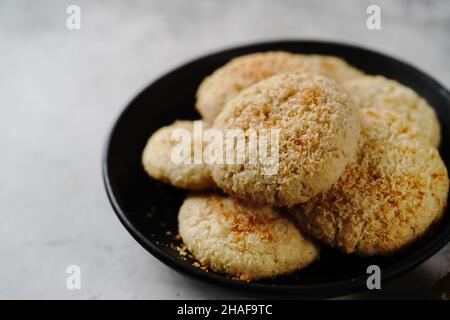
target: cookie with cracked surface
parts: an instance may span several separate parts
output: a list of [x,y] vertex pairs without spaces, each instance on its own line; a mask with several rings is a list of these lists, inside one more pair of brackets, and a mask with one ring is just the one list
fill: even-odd
[[255,206],[233,198],[216,194],[191,195],[184,202],[180,209],[178,218],[180,235],[188,249],[199,262],[217,272],[221,272],[244,281],[275,276],[292,272],[305,267],[314,261],[318,255],[318,250],[315,245],[303,236],[292,220],[273,209],[265,206]]
[[395,253],[413,242],[427,231],[430,226],[442,216],[446,204],[449,185],[447,170],[437,150],[421,139],[416,139],[407,131],[402,130],[409,125],[402,125],[381,110],[370,109],[362,111],[362,127],[359,153],[355,161],[347,166],[345,173],[331,189],[316,196],[306,203],[289,209],[290,213],[294,215],[302,229],[325,243],[348,253],[354,252],[363,256],[386,255]]
[[[245,132],[252,130],[270,146],[272,142],[271,130],[277,133],[278,138],[273,159],[252,163],[248,161],[242,164],[215,164],[211,166],[212,177],[218,186],[231,195],[256,203],[274,206],[292,206],[299,203],[305,202],[315,195],[326,190],[339,179],[346,165],[355,156],[360,128],[359,112],[337,86],[333,80],[315,74],[291,73],[273,76],[248,88],[231,100],[215,120],[213,126],[226,134],[231,129],[240,129]],[[243,150],[237,143],[231,151],[236,154],[249,154],[250,145],[248,142]],[[273,174],[266,174],[267,164],[277,167]]]
[[343,87],[354,101],[356,105],[362,108],[372,108],[388,110],[396,113],[409,123],[410,127],[419,132],[426,138],[431,145],[437,147],[440,141],[440,125],[434,110],[427,102],[411,89],[401,84],[394,80],[388,79],[382,76],[362,76],[357,79],[351,80],[343,83]]
[[197,97],[196,108],[205,120],[212,122],[224,107],[226,103],[246,88],[262,80],[277,74],[291,72],[306,72],[317,73],[331,78],[339,82],[361,76],[362,72],[351,66],[341,59],[333,56],[311,55],[303,55],[280,51],[270,51],[250,54],[235,58],[204,79],[198,89],[196,96]]
[[[191,135],[192,139],[191,152],[182,156],[193,157],[195,138],[193,134],[194,126],[194,121],[182,121],[178,120],[170,125],[158,129],[149,139],[142,154],[142,164],[147,174],[155,179],[163,181],[177,187],[192,190],[202,190],[216,187],[211,177],[209,166],[204,163],[199,164],[189,163],[177,163],[172,160],[171,153],[176,145],[181,142],[172,139],[172,133],[177,129],[185,130],[186,133]],[[199,143],[203,143],[201,140]]]

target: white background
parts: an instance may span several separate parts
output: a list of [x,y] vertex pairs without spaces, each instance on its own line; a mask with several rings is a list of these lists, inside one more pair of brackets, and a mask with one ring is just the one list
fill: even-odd
[[[0,6],[0,241],[0,298],[85,298],[92,299],[119,298],[232,298],[236,296],[221,289],[189,279],[167,268],[138,245],[120,224],[107,201],[101,178],[101,155],[107,133],[118,113],[131,98],[154,78],[188,60],[219,49],[262,40],[290,38],[344,41],[379,50],[416,65],[450,88],[450,1],[210,1],[74,1],[1,1]],[[414,271],[383,287],[383,291],[370,294],[372,298],[407,297],[426,297],[434,281],[449,271],[450,249],[448,245],[444,250]],[[66,266],[76,264],[82,268],[82,288],[79,292],[66,290]],[[382,17],[382,31],[369,31],[366,27],[366,9],[369,4],[380,4]],[[82,28],[78,31],[66,30],[66,7],[71,4],[80,5],[82,12]]]

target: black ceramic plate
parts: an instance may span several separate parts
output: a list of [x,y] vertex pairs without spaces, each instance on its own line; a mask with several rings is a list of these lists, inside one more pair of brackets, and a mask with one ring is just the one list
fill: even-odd
[[448,214],[436,229],[406,254],[388,258],[363,258],[353,255],[346,255],[332,249],[323,249],[320,260],[293,275],[249,283],[236,281],[219,274],[192,266],[191,261],[183,260],[174,248],[179,243],[174,236],[177,232],[177,212],[187,192],[151,179],[144,172],[140,164],[140,156],[148,137],[157,129],[177,119],[198,119],[199,115],[194,108],[195,92],[202,79],[234,57],[258,51],[283,50],[297,53],[334,55],[341,57],[369,74],[380,74],[394,79],[412,88],[427,100],[436,110],[442,126],[442,141],[440,152],[446,164],[450,168],[449,140],[450,120],[450,94],[444,87],[422,72],[407,64],[377,52],[353,46],[334,43],[303,41],[282,41],[257,44],[226,50],[203,57],[179,67],[153,82],[128,105],[115,123],[107,142],[103,165],[103,176],[108,196],[120,220],[135,239],[152,254],[171,267],[183,273],[205,281],[238,290],[247,295],[280,297],[285,296],[310,298],[337,296],[365,289],[367,276],[366,270],[369,265],[376,264],[381,267],[383,283],[409,270],[429,258],[445,245],[450,240],[450,218]]

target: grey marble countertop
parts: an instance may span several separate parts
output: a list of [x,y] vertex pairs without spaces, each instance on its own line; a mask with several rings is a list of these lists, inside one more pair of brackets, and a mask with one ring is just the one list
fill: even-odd
[[[450,28],[450,2],[446,1],[214,1],[98,1],[64,0],[60,1],[1,1],[0,6],[0,163],[2,182],[0,186],[1,223],[0,266],[0,298],[124,299],[173,298],[234,298],[238,296],[219,288],[192,280],[169,269],[139,246],[125,230],[115,216],[105,195],[100,172],[102,150],[108,130],[121,109],[136,93],[157,76],[197,56],[231,46],[272,39],[316,39],[349,42],[378,50],[414,64],[450,88],[450,43],[448,39]],[[426,296],[432,284],[450,270],[450,245],[415,270],[383,286],[383,290],[344,298],[418,298]],[[381,30],[367,30],[366,25],[366,7],[373,2],[381,7]],[[82,272],[81,290],[67,290],[66,285],[67,265],[79,265]],[[81,9],[81,30],[66,29],[66,7],[76,3]]]

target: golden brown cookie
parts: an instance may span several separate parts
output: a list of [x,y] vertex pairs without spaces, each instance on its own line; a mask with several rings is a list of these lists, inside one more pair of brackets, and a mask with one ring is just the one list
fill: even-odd
[[359,108],[371,108],[388,110],[396,113],[409,123],[410,127],[414,130],[420,132],[428,140],[431,145],[438,147],[440,140],[440,126],[434,110],[426,101],[409,88],[393,80],[388,79],[382,76],[364,76],[356,79],[344,82],[343,86]]
[[344,174],[332,188],[316,196],[306,203],[295,207],[289,210],[297,219],[302,230],[330,245],[348,253],[354,252],[366,256],[391,254],[409,244],[422,235],[436,221],[441,217],[446,203],[449,184],[446,168],[437,150],[421,139],[416,139],[407,131],[402,130],[409,125],[401,124],[386,111],[374,109],[362,110],[362,120],[360,148],[356,161],[349,165]]
[[179,233],[190,252],[204,265],[217,272],[222,272],[242,280],[249,280],[270,277],[287,273],[303,268],[315,260],[318,255],[318,249],[308,240],[303,236],[290,219],[281,215],[274,209],[268,207],[254,206],[233,198],[209,194],[211,195],[193,195],[188,197],[181,206],[178,218],[179,224]]
[[[240,129],[246,132],[250,129],[255,130],[271,146],[271,136],[263,136],[262,132],[278,132],[278,151],[272,154],[279,156],[266,162],[238,164],[214,164],[211,169],[214,182],[227,193],[252,202],[274,206],[290,206],[307,201],[315,195],[329,188],[342,174],[346,165],[353,157],[356,152],[360,126],[358,111],[332,80],[315,74],[299,74],[293,73],[279,75],[266,79],[248,88],[231,100],[215,120],[213,126],[223,131],[225,135],[233,129]],[[240,154],[249,152],[249,143],[244,149],[234,146],[233,153]],[[266,174],[267,164],[274,166],[275,162],[277,169],[273,174]]]
[[[195,164],[193,156],[194,150],[194,134],[193,136],[194,125],[194,121],[179,121],[179,120],[168,126],[163,127],[158,130],[151,136],[146,145],[142,155],[142,163],[146,172],[152,177],[170,184],[177,187],[193,190],[202,190],[216,187],[211,177],[210,170],[206,163]],[[192,160],[189,164],[181,163],[177,163],[172,160],[171,154],[175,146],[180,144],[182,141],[176,141],[172,139],[172,132],[177,129],[183,129],[192,135],[191,153],[184,154]],[[203,143],[201,140],[199,143]]]
[[204,119],[211,122],[223,108],[226,103],[244,89],[257,82],[264,79],[277,74],[289,72],[306,72],[317,73],[331,78],[339,82],[357,77],[362,74],[359,70],[355,69],[339,58],[330,56],[291,54],[287,52],[279,51],[273,52],[263,52],[250,54],[235,58],[206,78],[201,84],[196,94],[197,98],[196,107]]

